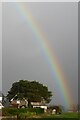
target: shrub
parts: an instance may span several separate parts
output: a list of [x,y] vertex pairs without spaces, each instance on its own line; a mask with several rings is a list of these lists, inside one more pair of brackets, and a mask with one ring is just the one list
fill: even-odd
[[24,113],[21,113],[19,114],[19,118],[24,118],[31,117],[36,115],[36,112],[28,112]]
[[5,116],[13,116],[18,115],[22,114],[20,115],[24,114],[28,115],[28,114],[32,115],[36,114],[40,114],[44,113],[44,109],[40,108],[18,108],[20,109],[14,108],[3,108],[2,111],[2,115]]
[[13,116],[18,114],[17,108],[3,108],[2,111],[2,115],[5,116]]

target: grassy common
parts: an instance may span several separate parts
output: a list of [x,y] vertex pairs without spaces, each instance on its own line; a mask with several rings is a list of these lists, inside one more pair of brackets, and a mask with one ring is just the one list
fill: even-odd
[[[73,118],[71,119],[78,120],[80,117],[80,113],[76,112],[72,112],[68,113],[70,112],[65,113],[52,115],[51,113],[44,113],[43,109],[37,108],[33,109],[29,108],[30,109],[24,108],[25,109],[21,108],[23,109],[11,108],[3,108],[2,113],[2,115],[6,117],[7,115],[7,118],[2,118],[2,120],[17,120],[17,118],[20,120],[24,119],[25,120],[37,120],[35,119],[39,120],[39,119],[43,120],[47,120],[48,118],[48,120],[55,119],[59,119],[60,117],[60,120],[62,120],[64,117],[64,119],[69,118]],[[14,116],[13,117],[13,118],[10,117]]]
[[[48,115],[47,117],[50,117],[50,118],[79,118],[79,114],[78,113],[69,113],[67,112],[67,113],[63,113],[59,115]],[[46,117],[46,116],[45,117]]]

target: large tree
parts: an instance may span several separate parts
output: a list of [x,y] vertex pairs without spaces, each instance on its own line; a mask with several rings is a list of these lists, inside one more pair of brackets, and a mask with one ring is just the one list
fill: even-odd
[[40,83],[35,81],[22,80],[18,80],[20,81],[13,83],[11,88],[8,92],[7,97],[10,101],[16,94],[18,99],[23,99],[24,98],[28,99],[29,102],[34,101],[39,101],[39,102],[43,100],[47,103],[49,103],[51,99],[50,99],[52,95],[52,92],[50,91],[48,91],[48,87],[47,87]]

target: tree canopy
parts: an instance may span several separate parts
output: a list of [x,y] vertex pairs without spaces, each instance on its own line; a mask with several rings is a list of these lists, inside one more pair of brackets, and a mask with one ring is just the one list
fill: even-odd
[[8,92],[7,97],[10,101],[16,94],[17,96],[17,98],[20,99],[26,98],[27,99],[31,102],[33,101],[37,102],[35,101],[39,101],[39,102],[43,100],[47,103],[49,103],[51,99],[50,99],[52,95],[52,92],[50,91],[48,91],[48,87],[47,87],[40,83],[35,81],[22,80],[18,80],[20,81],[13,83],[11,88]]

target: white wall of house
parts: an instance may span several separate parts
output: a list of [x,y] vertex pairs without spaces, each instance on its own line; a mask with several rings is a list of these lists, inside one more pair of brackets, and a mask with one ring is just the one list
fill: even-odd
[[3,107],[2,103],[0,103],[0,108],[1,110],[4,106]]
[[2,102],[2,97],[0,97],[0,101]]
[[33,106],[33,108],[38,108],[36,107],[41,108],[42,108],[46,110],[47,110],[47,106]]

